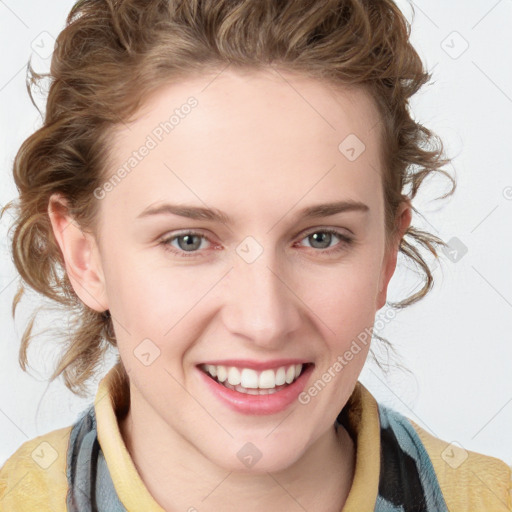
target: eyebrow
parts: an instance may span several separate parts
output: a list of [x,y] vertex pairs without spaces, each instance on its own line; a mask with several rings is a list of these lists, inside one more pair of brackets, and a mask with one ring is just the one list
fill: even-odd
[[[196,220],[201,220],[231,224],[231,219],[227,214],[215,208],[206,208],[189,205],[181,205],[166,203],[158,205],[149,206],[138,215],[136,219],[157,215],[174,215]],[[310,219],[331,216],[340,213],[357,211],[365,213],[369,211],[369,207],[364,203],[357,201],[339,201],[314,205],[301,209],[296,215],[297,219]]]

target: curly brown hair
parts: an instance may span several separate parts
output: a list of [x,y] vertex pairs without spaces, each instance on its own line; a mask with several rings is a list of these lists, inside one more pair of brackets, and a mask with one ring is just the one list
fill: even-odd
[[[386,232],[390,239],[396,231],[396,212],[403,200],[413,200],[426,176],[442,173],[452,181],[452,188],[443,198],[455,191],[455,180],[441,167],[448,163],[440,138],[410,117],[409,100],[432,76],[424,70],[421,59],[409,41],[410,24],[392,0],[214,0],[80,0],[71,8],[64,30],[58,35],[49,73],[38,74],[28,62],[27,87],[32,100],[32,88],[43,79],[51,79],[42,126],[23,142],[14,160],[13,174],[20,198],[1,209],[15,208],[12,243],[13,261],[22,279],[13,301],[12,316],[27,286],[65,308],[66,315],[72,319],[70,333],[63,333],[65,346],[50,381],[63,374],[65,385],[80,397],[88,393],[86,386],[110,345],[117,347],[112,318],[81,303],[66,274],[63,256],[54,236],[48,214],[49,197],[59,192],[67,199],[71,214],[83,230],[94,233],[98,223],[98,200],[92,192],[106,180],[109,133],[121,123],[129,122],[151,93],[167,83],[229,66],[255,70],[274,65],[335,85],[364,87],[375,100],[381,119]],[[400,241],[399,251],[425,274],[422,290],[391,306],[402,309],[424,297],[433,286],[433,276],[421,251],[427,249],[437,258],[436,246],[445,245],[437,236],[411,226]],[[26,327],[20,344],[19,363],[25,372],[36,311]]]

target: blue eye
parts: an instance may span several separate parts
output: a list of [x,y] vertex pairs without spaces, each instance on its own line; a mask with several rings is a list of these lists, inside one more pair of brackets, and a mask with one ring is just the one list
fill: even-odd
[[[187,257],[202,256],[200,249],[203,240],[209,240],[206,236],[198,232],[191,231],[187,231],[167,237],[160,242],[164,249],[180,257]],[[322,246],[327,242],[327,247],[310,247],[317,250],[315,252],[328,255],[342,251],[353,242],[353,238],[338,230],[330,228],[317,228],[301,236],[301,240],[308,239],[314,236],[313,243]],[[333,235],[342,241],[332,247],[329,247],[333,239]],[[172,244],[177,241],[178,248]]]
[[[324,244],[326,239],[328,247],[320,247],[323,253],[329,254],[338,252],[344,249],[353,242],[352,238],[344,233],[335,229],[330,228],[320,229],[317,228],[313,231],[311,231],[305,235],[303,239],[308,239],[312,237],[315,243]],[[330,242],[333,240],[333,236],[333,235],[341,240],[341,243],[337,244],[333,247],[329,247]],[[319,237],[314,235],[322,235]]]
[[[185,232],[162,240],[161,243],[164,247],[164,249],[181,257],[187,257],[194,256],[201,245],[202,239],[207,240],[205,236],[199,233],[193,232]],[[173,241],[178,241],[178,251],[171,245]]]

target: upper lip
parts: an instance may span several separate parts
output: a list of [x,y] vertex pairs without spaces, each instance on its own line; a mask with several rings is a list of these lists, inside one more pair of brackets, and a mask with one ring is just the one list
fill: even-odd
[[305,364],[310,363],[310,361],[297,358],[290,358],[288,359],[283,359],[264,361],[260,361],[241,359],[217,360],[212,360],[201,363],[201,365],[208,365],[232,367],[244,368],[248,368],[260,371],[267,369],[271,369],[298,364]]

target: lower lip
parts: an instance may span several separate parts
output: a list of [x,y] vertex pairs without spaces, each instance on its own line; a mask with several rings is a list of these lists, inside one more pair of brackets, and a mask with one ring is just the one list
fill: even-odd
[[222,385],[198,368],[201,377],[212,393],[231,409],[239,413],[255,415],[263,415],[274,414],[283,411],[295,401],[303,390],[309,377],[313,370],[314,365],[309,365],[294,382],[277,392],[265,395],[251,395],[232,390]]

